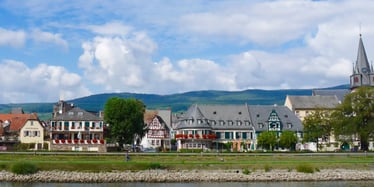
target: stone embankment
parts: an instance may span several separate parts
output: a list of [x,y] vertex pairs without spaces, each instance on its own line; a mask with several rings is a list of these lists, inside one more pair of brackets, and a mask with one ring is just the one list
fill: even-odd
[[213,171],[209,170],[202,171],[202,170],[181,171],[165,170],[151,170],[131,172],[132,171],[118,172],[115,171],[111,172],[95,173],[75,172],[53,171],[39,171],[38,173],[30,175],[18,175],[5,171],[0,171],[0,181],[15,182],[61,182],[68,183],[72,182],[85,183],[103,183],[126,182],[230,182],[273,181],[339,181],[344,180],[348,181],[361,180],[374,180],[374,170],[344,170],[340,169],[330,170],[326,169],[310,174],[284,170],[273,170],[269,172],[259,171],[252,172],[248,174],[243,174],[241,170],[218,170]]

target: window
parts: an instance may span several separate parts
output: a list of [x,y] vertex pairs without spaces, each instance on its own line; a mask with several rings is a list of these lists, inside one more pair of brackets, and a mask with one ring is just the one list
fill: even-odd
[[232,132],[225,132],[225,139],[232,139],[233,135],[232,137]]
[[83,112],[78,112],[78,116],[83,116]]
[[264,127],[263,123],[258,123],[258,127],[261,128],[263,128]]
[[287,123],[287,127],[290,129],[291,129],[293,125],[291,124],[293,123]]
[[33,126],[34,125],[34,121],[30,121],[30,125]]
[[237,124],[239,126],[243,125],[242,124],[242,121],[239,121],[238,119]]
[[24,131],[24,137],[26,137],[30,136],[30,132],[28,131]]
[[70,116],[74,115],[74,112],[70,111],[71,112],[68,112],[69,117]]
[[216,135],[217,139],[221,139],[221,132],[216,132]]
[[247,139],[247,132],[243,132],[242,135],[242,139]]
[[233,125],[233,121],[228,121],[228,123],[231,127]]
[[251,124],[250,123],[249,121],[245,121],[245,125],[247,126]]

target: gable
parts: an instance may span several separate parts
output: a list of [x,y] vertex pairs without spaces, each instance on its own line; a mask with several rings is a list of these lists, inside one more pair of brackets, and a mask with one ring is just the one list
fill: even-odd
[[4,121],[8,121],[9,123],[9,131],[19,131],[25,124],[28,120],[38,120],[37,114],[33,113],[34,114],[0,114],[0,120],[6,122]]

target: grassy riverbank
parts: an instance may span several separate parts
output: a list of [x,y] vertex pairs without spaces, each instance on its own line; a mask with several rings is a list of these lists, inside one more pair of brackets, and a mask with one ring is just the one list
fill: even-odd
[[301,165],[308,165],[318,170],[327,169],[346,169],[365,170],[374,168],[374,156],[356,156],[352,155],[342,156],[324,156],[319,155],[315,156],[311,155],[306,156],[300,155],[275,154],[263,155],[247,154],[219,155],[201,155],[177,154],[173,155],[160,153],[158,154],[152,154],[130,155],[130,161],[126,162],[124,154],[120,155],[103,155],[97,154],[87,155],[75,154],[67,155],[59,154],[53,155],[45,154],[0,154],[0,170],[8,170],[15,163],[22,161],[35,164],[39,170],[49,171],[53,170],[70,171],[98,172],[111,171],[134,171],[152,169],[189,170],[220,170],[237,169],[262,170],[281,169],[292,170]]

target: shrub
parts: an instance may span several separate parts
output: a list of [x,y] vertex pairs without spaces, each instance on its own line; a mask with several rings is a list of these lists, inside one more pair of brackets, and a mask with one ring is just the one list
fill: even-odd
[[297,172],[308,173],[314,173],[314,169],[311,165],[305,164],[301,164],[297,166],[296,165],[296,170]]
[[246,175],[250,174],[251,172],[246,168],[244,169],[243,169],[242,173]]
[[158,163],[150,163],[148,167],[150,169],[164,169],[164,167],[160,165],[162,164]]
[[272,170],[271,166],[267,165],[265,165],[264,168],[265,172],[270,172]]
[[11,167],[11,172],[15,173],[16,174],[23,174],[21,175],[33,174],[37,172],[38,170],[38,169],[35,164],[30,163],[26,162],[18,162],[14,163]]

